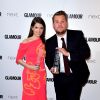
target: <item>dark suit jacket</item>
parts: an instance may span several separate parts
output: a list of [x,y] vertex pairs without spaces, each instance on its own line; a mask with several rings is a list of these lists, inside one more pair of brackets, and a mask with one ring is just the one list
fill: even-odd
[[[86,82],[88,78],[90,73],[88,67],[86,63],[86,61],[90,56],[90,49],[86,41],[86,39],[85,39],[82,31],[74,30],[67,30],[67,49],[70,53],[71,60],[70,58],[69,64],[74,76],[79,79],[82,84],[86,83]],[[47,39],[46,44],[46,56],[45,61],[48,68],[50,69],[53,65],[55,53],[55,48],[58,47],[57,38],[57,36],[55,35],[51,37],[52,38]]]

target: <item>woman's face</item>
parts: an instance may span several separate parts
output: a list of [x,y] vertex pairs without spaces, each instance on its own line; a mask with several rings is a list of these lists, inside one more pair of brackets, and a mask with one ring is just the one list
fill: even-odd
[[32,28],[32,30],[34,34],[33,35],[37,37],[40,37],[43,32],[44,28],[42,24],[38,23],[36,23]]

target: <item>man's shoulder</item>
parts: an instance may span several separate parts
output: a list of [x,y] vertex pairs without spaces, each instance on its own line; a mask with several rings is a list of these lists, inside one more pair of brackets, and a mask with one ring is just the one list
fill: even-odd
[[69,35],[70,37],[70,35],[73,36],[83,36],[83,34],[82,30],[74,30],[68,29],[67,32]]
[[69,29],[66,31],[71,32],[76,32],[74,33],[78,32],[82,32],[82,30],[75,30]]
[[54,34],[54,35],[47,39],[46,41],[52,41],[56,39],[56,34]]

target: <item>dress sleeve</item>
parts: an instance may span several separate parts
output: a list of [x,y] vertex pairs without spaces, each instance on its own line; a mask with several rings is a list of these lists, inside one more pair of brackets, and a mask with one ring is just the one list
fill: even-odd
[[18,65],[18,60],[23,59],[23,58],[25,55],[27,49],[27,45],[22,43],[20,43],[17,54],[16,58],[16,62]]

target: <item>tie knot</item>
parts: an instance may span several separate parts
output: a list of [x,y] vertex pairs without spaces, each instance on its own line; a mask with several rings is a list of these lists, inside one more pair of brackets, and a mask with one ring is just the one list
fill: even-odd
[[64,41],[64,38],[61,38],[62,41]]
[[61,38],[62,42],[62,48],[65,48],[66,50],[66,45],[64,39],[65,38]]

